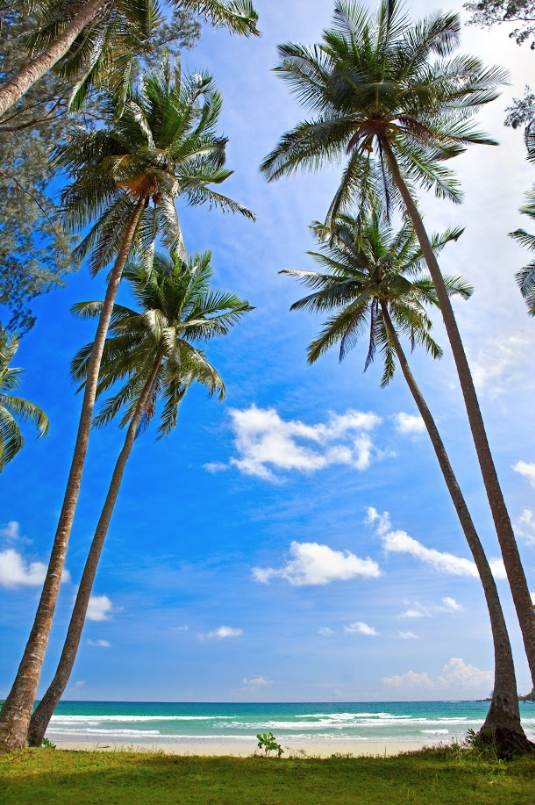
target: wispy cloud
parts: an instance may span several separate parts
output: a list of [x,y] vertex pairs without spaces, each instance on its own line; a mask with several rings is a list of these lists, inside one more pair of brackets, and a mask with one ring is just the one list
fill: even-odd
[[425,617],[430,617],[429,611],[425,608],[419,605],[415,604],[404,611],[397,617],[404,618],[413,619]]
[[432,617],[434,614],[459,612],[463,610],[462,605],[457,602],[454,598],[446,596],[441,599],[441,604],[437,604],[425,606],[418,601],[406,602],[407,609],[398,615],[399,618],[406,618],[413,619],[427,617]]
[[254,688],[260,688],[271,684],[271,680],[262,676],[257,676],[259,677],[254,677],[250,679],[245,678],[242,680],[242,684],[247,687]]
[[344,632],[353,634],[354,633],[361,634],[365,636],[376,636],[380,633],[373,627],[361,621],[357,621],[344,627]]
[[475,358],[471,360],[472,373],[477,390],[487,393],[490,397],[495,397],[501,394],[509,387],[515,384],[515,380],[525,372],[526,366],[526,356],[531,354],[531,339],[521,334],[514,334],[507,337],[497,337],[490,340],[476,352]]
[[200,639],[215,639],[219,640],[242,637],[244,631],[240,628],[235,628],[223,625],[216,629],[207,633],[199,634]]
[[[47,567],[43,562],[27,562],[20,553],[11,548],[0,552],[0,587],[15,589],[24,586],[29,587],[42,585],[45,579]],[[70,581],[70,575],[68,570],[64,569],[61,580],[63,584]]]
[[521,515],[516,521],[514,526],[516,535],[522,539],[524,543],[531,547],[535,547],[535,516],[533,511],[529,509],[524,509]]
[[98,622],[112,620],[114,609],[111,599],[105,595],[99,595],[97,596],[91,596],[89,602],[87,613],[87,619],[93,621]]
[[324,626],[325,627],[320,627],[318,630],[318,634],[324,637],[329,637],[335,634],[335,631],[328,627]]
[[411,670],[403,674],[383,678],[383,683],[389,687],[399,690],[404,689],[424,688],[436,690],[452,689],[461,691],[486,689],[493,684],[493,672],[482,670],[472,665],[465,663],[462,658],[451,658],[444,666],[441,674],[434,679],[426,672],[415,672]]
[[409,630],[405,631],[398,630],[398,636],[400,639],[407,640],[412,640],[419,639],[419,635],[418,635],[413,632]]
[[419,435],[425,432],[426,428],[423,419],[418,415],[414,415],[401,412],[393,415],[392,417],[396,431],[401,434],[410,436]]
[[109,641],[102,639],[93,640],[91,639],[87,639],[87,644],[93,647],[107,648],[111,648],[111,643]]
[[17,521],[10,521],[0,528],[0,538],[9,542],[20,542],[22,541],[27,543],[32,542],[22,535],[20,525]]
[[385,511],[381,514],[373,507],[367,507],[367,516],[366,521],[368,525],[374,525],[376,532],[379,536],[382,536],[392,529],[389,513]]
[[382,574],[377,563],[369,558],[361,559],[349,551],[339,551],[317,543],[304,543],[292,542],[290,548],[291,559],[280,568],[253,568],[253,575],[256,581],[263,583],[268,583],[274,578],[281,578],[287,581],[293,586],[324,585],[336,581],[345,581],[358,576],[372,578],[377,578]]
[[535,462],[530,463],[520,460],[513,466],[513,470],[518,473],[525,477],[531,485],[535,487]]
[[[451,575],[479,577],[475,563],[471,560],[457,556],[448,552],[444,552],[428,548],[402,530],[391,530],[390,518],[387,511],[380,516],[375,508],[367,507],[367,522],[375,524],[377,533],[382,539],[383,547],[387,553],[398,553],[410,555],[440,572]],[[489,562],[496,579],[506,579],[506,574],[502,559],[494,559]]]
[[442,597],[443,606],[438,608],[438,611],[450,611],[455,612],[462,611],[463,607],[452,597]]
[[[275,408],[258,408],[254,405],[247,409],[230,411],[232,429],[235,435],[234,444],[237,454],[230,459],[229,466],[234,466],[242,473],[271,481],[277,480],[277,472],[294,471],[312,473],[332,465],[346,465],[360,471],[368,469],[374,458],[381,455],[373,443],[370,433],[382,420],[374,413],[349,410],[343,415],[331,414],[327,422],[308,425],[298,420],[283,420]],[[222,462],[211,462],[204,467],[213,473],[226,468]]]

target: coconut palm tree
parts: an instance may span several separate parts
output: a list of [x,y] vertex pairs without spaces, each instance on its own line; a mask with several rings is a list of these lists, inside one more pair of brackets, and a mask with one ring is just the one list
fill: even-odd
[[133,247],[144,246],[146,254],[151,255],[156,234],[160,231],[164,246],[183,248],[174,201],[180,197],[194,206],[206,202],[225,211],[239,212],[248,217],[253,215],[242,206],[211,189],[210,185],[222,183],[232,173],[224,168],[226,139],[216,133],[222,97],[215,91],[212,78],[205,73],[183,78],[180,71],[165,62],[159,72],[144,75],[139,88],[131,89],[122,117],[117,120],[115,114],[117,102],[111,95],[105,110],[105,125],[97,130],[75,129],[71,140],[58,148],[55,158],[58,166],[70,173],[72,180],[63,193],[63,208],[67,222],[76,230],[96,221],[76,250],[80,258],[90,254],[90,267],[95,273],[114,259],[91,353],[87,357],[87,372],[80,420],[71,468],[47,574],[33,627],[13,686],[0,713],[0,752],[24,746],[52,620],[78,496],[88,443],[101,358],[117,291],[127,259]]
[[419,211],[415,191],[416,184],[454,202],[462,199],[456,176],[443,163],[463,152],[469,144],[496,144],[474,128],[468,119],[483,105],[495,99],[506,75],[502,69],[484,67],[478,58],[467,56],[451,56],[459,41],[460,21],[457,14],[434,14],[419,23],[412,23],[403,11],[399,0],[381,0],[376,15],[356,3],[337,0],[332,28],[324,32],[322,43],[311,48],[293,44],[279,46],[281,63],[276,69],[312,116],[284,135],[261,167],[270,182],[301,168],[316,170],[332,160],[346,159],[342,178],[327,215],[327,222],[333,221],[338,211],[363,202],[370,191],[381,185],[387,212],[394,202],[405,210],[411,221],[433,282],[458,374],[477,455],[521,629],[532,677],[535,685],[535,615],[517,545],[492,456],[471,372],[446,286]]
[[[53,680],[32,716],[29,733],[29,745],[40,746],[49,722],[69,680],[80,641],[96,571],[117,498],[125,467],[137,437],[156,415],[158,404],[162,405],[158,438],[166,437],[177,424],[178,408],[188,389],[196,381],[206,386],[210,395],[217,392],[219,401],[223,399],[225,391],[223,381],[197,344],[214,337],[226,335],[251,307],[234,293],[212,291],[210,286],[212,278],[211,252],[191,257],[187,265],[175,254],[168,256],[156,254],[149,280],[143,262],[132,265],[125,275],[132,284],[141,311],[115,306],[109,335],[105,346],[99,380],[98,395],[120,382],[121,386],[108,400],[95,420],[95,426],[101,427],[123,411],[121,426],[127,428],[126,438],[114,470],[111,483],[84,569],[60,660]],[[87,357],[93,347],[90,343],[78,353],[73,362],[73,378],[86,382]],[[87,302],[75,306],[75,312],[82,317],[97,317],[102,307],[101,302]]]
[[[74,97],[79,104],[86,87],[96,80],[105,80],[107,71],[112,84],[123,84],[122,75],[130,69],[132,59],[142,51],[159,16],[158,4],[153,0],[88,0],[82,3],[74,3],[67,0],[34,0],[32,7],[40,25],[31,39],[28,63],[0,89],[0,117],[20,99],[35,82],[56,65],[79,79],[75,88]],[[183,8],[202,15],[214,25],[228,27],[230,31],[246,35],[257,35],[256,23],[257,15],[250,0],[169,0],[169,6]]]
[[41,408],[26,400],[11,393],[20,386],[23,369],[11,367],[10,364],[17,352],[19,344],[18,338],[14,335],[9,335],[0,328],[0,473],[4,469],[5,465],[11,462],[24,445],[24,440],[17,419],[29,421],[35,424],[39,432],[39,438],[48,432],[49,424],[48,418]]
[[[308,347],[308,362],[313,363],[332,346],[339,345],[340,362],[361,339],[367,339],[368,347],[364,368],[369,368],[379,348],[384,368],[381,386],[386,386],[394,376],[397,360],[428,432],[444,478],[481,579],[489,613],[495,651],[495,683],[489,711],[482,729],[483,734],[488,735],[507,753],[514,747],[525,750],[531,748],[521,726],[513,658],[506,624],[493,574],[433,417],[410,368],[400,337],[408,337],[412,347],[419,344],[435,359],[443,353],[430,334],[432,323],[426,311],[427,306],[438,306],[437,296],[411,225],[407,223],[397,232],[385,224],[375,208],[370,216],[358,221],[347,214],[340,216],[330,229],[318,223],[314,229],[320,243],[320,252],[308,252],[322,268],[322,272],[289,270],[281,272],[295,277],[315,291],[291,306],[295,310],[304,309],[331,315],[319,335]],[[472,287],[461,277],[443,277],[448,293],[467,298],[472,294]],[[434,236],[430,242],[435,254],[447,243],[459,237],[463,230],[450,230],[440,237]]]

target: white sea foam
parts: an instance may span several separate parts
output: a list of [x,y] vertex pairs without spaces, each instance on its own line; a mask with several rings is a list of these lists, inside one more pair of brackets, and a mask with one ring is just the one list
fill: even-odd
[[425,730],[420,730],[421,733],[430,734],[434,734],[438,735],[439,734],[443,735],[445,734],[449,734],[449,730],[445,729],[438,729],[434,730],[430,729],[423,729]]
[[104,735],[108,737],[121,736],[159,736],[162,734],[157,730],[140,730],[128,729],[102,730],[95,728],[60,730],[51,727],[49,731],[58,734],[70,736],[81,735]]

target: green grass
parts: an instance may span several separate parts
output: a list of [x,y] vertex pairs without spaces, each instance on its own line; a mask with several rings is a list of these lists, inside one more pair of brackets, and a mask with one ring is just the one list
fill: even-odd
[[525,757],[511,762],[481,760],[466,753],[434,750],[391,758],[369,758],[333,757],[329,759],[278,759],[214,757],[183,757],[159,754],[116,752],[59,751],[39,749],[13,753],[0,759],[0,802],[4,805],[162,805],[182,803],[189,805],[340,805],[396,805],[403,803],[422,805],[506,805],[533,805],[535,801],[535,761]]

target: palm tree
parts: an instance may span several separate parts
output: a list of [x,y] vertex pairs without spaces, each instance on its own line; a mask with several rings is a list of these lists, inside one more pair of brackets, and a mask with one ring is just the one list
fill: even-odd
[[[22,97],[32,85],[59,62],[62,68],[76,77],[83,73],[75,89],[79,101],[84,89],[98,76],[102,78],[111,65],[111,84],[118,80],[121,85],[121,74],[129,70],[131,59],[142,51],[159,15],[158,4],[153,0],[87,0],[83,3],[58,2],[54,0],[38,0],[32,4],[40,24],[31,40],[29,59],[26,66],[0,89],[0,117]],[[250,0],[169,0],[169,5],[183,8],[202,15],[216,26],[225,26],[234,32],[246,35],[257,35],[256,23],[257,15]]]
[[[151,421],[161,400],[162,407],[158,438],[166,437],[177,424],[178,407],[191,384],[196,381],[205,385],[210,395],[217,392],[219,401],[224,398],[225,388],[220,376],[197,346],[197,342],[224,335],[252,308],[235,294],[211,290],[212,269],[210,251],[192,257],[186,265],[174,253],[170,258],[159,254],[154,257],[153,268],[148,281],[145,266],[138,262],[125,275],[132,284],[141,312],[116,305],[101,365],[98,394],[102,394],[118,382],[125,381],[106,403],[94,423],[97,427],[105,425],[120,412],[125,411],[120,426],[128,426],[125,441],[114,470],[109,490],[83,572],[61,657],[53,680],[32,716],[29,732],[29,745],[40,746],[49,722],[69,680],[80,641],[96,571],[119,491],[125,466],[137,436]],[[78,353],[73,362],[73,377],[78,380],[86,380],[87,357],[93,347],[90,343]],[[82,317],[97,317],[102,307],[100,301],[75,305],[75,312]]]
[[[348,215],[340,216],[330,230],[321,225],[314,227],[322,250],[308,253],[322,266],[323,272],[290,270],[281,272],[295,277],[315,291],[294,304],[291,308],[331,314],[320,335],[309,345],[308,360],[312,364],[326,351],[338,344],[340,361],[367,333],[368,347],[364,370],[371,364],[379,347],[384,366],[381,386],[386,386],[393,378],[397,359],[429,435],[449,492],[482,582],[490,618],[495,652],[495,684],[489,711],[482,729],[483,735],[489,735],[504,751],[532,749],[521,727],[514,665],[509,637],[494,577],[435,422],[412,373],[400,340],[400,334],[409,338],[412,347],[419,344],[436,359],[443,353],[430,334],[431,321],[425,309],[427,305],[438,306],[437,296],[430,277],[423,270],[424,261],[412,227],[407,223],[396,233],[382,222],[376,209],[369,217],[358,221]],[[443,277],[448,293],[467,298],[472,294],[472,287],[461,277]],[[459,237],[463,230],[453,230],[431,239],[432,252],[437,253],[446,243]]]
[[327,215],[327,223],[350,204],[364,203],[369,192],[381,183],[388,212],[393,201],[408,213],[433,282],[460,381],[471,431],[519,622],[533,681],[535,686],[535,615],[517,545],[492,456],[471,372],[446,286],[419,211],[413,187],[417,184],[455,202],[461,199],[458,181],[443,162],[463,152],[469,144],[496,144],[471,126],[469,118],[483,105],[495,99],[506,74],[498,68],[485,68],[477,57],[466,56],[449,57],[459,42],[460,21],[457,14],[435,14],[416,24],[403,14],[399,0],[381,0],[376,16],[358,4],[336,0],[333,27],[324,33],[322,44],[310,48],[290,43],[279,47],[281,63],[277,70],[312,116],[284,135],[261,167],[269,181],[303,168],[317,170],[328,161],[346,158],[342,179]]
[[18,388],[21,382],[21,376],[23,369],[9,366],[18,351],[19,342],[15,335],[10,336],[0,329],[0,473],[4,469],[5,465],[11,462],[24,445],[24,440],[18,424],[16,418],[33,422],[39,431],[39,438],[48,432],[49,425],[48,418],[41,408],[22,398],[14,396],[11,392]]
[[132,89],[121,119],[115,120],[116,100],[111,96],[106,109],[105,125],[97,130],[75,129],[71,140],[57,149],[56,163],[72,175],[73,180],[63,193],[63,206],[68,224],[75,228],[82,228],[92,221],[97,221],[76,249],[80,258],[90,254],[90,266],[94,273],[105,267],[116,255],[91,352],[87,357],[87,376],[80,420],[71,468],[47,574],[33,627],[11,691],[0,714],[0,752],[24,746],[52,620],[77,501],[88,443],[101,358],[117,291],[127,259],[133,247],[145,246],[147,255],[151,254],[157,232],[161,230],[164,245],[183,247],[174,202],[180,195],[193,205],[206,202],[225,211],[239,212],[248,217],[253,215],[242,206],[211,189],[208,185],[221,183],[232,173],[224,168],[226,140],[216,132],[222,97],[214,89],[212,78],[205,73],[183,78],[179,69],[172,70],[165,62],[159,72],[144,75],[139,89]]

